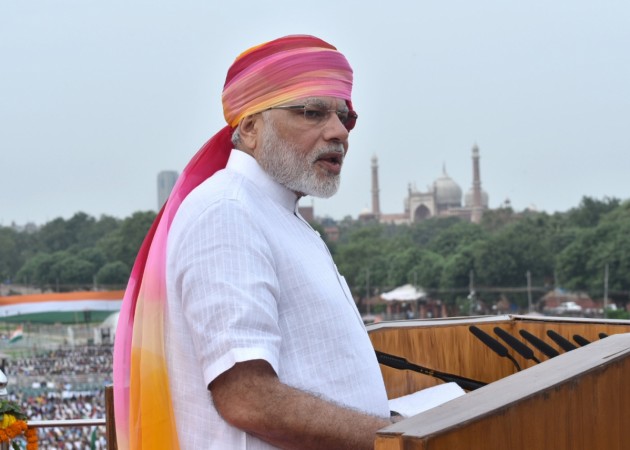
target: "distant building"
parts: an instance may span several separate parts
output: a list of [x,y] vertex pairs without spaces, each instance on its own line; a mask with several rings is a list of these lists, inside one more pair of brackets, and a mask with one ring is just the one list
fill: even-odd
[[404,213],[386,214],[380,210],[378,179],[378,162],[375,155],[372,159],[371,175],[372,185],[371,193],[372,199],[372,211],[363,211],[358,218],[365,221],[376,220],[382,223],[392,223],[401,224],[418,222],[433,217],[460,217],[475,223],[480,223],[484,210],[488,209],[488,194],[481,189],[481,182],[479,162],[479,150],[476,144],[472,149],[473,171],[473,181],[471,189],[464,198],[464,202],[462,206],[462,189],[453,179],[449,177],[444,166],[442,176],[436,179],[431,187],[425,191],[421,191],[409,184],[407,197],[404,201]]
[[178,176],[178,172],[174,171],[163,171],[158,174],[157,179],[158,212],[160,210],[168,198],[177,180]]
[[555,289],[545,294],[540,300],[542,308],[542,312],[547,315],[566,315],[582,317],[583,316],[593,316],[600,307],[586,292],[570,292],[559,289]]

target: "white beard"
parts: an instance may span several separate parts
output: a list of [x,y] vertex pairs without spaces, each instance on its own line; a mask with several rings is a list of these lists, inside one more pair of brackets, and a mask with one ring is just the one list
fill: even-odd
[[314,164],[322,154],[333,152],[340,152],[342,161],[345,151],[344,146],[340,143],[328,145],[322,148],[314,149],[309,155],[301,156],[297,146],[279,138],[276,132],[275,126],[272,121],[267,118],[266,126],[263,131],[261,148],[257,156],[258,163],[267,173],[279,183],[298,194],[307,195],[323,198],[329,198],[337,192],[340,182],[340,175],[318,170]]

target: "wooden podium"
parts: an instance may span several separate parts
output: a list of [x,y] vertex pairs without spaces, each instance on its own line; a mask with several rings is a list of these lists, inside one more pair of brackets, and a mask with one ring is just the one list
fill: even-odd
[[[489,383],[485,386],[437,407],[380,430],[375,441],[375,450],[512,450],[529,449],[578,450],[585,449],[610,450],[630,448],[630,336],[630,322],[625,321],[566,318],[534,318],[527,316],[491,316],[493,317],[394,322],[370,325],[368,331],[376,350],[400,356],[419,365]],[[397,370],[381,366],[390,399],[443,382],[415,372]],[[517,371],[515,364],[507,358],[501,358],[469,331],[472,324],[505,345],[523,370]],[[539,363],[523,358],[497,337],[495,326],[503,329],[533,348]],[[520,337],[520,330],[525,330],[550,344],[558,350],[559,356],[550,358]],[[548,329],[570,340],[576,336],[592,342],[571,351],[565,351],[548,338]]]

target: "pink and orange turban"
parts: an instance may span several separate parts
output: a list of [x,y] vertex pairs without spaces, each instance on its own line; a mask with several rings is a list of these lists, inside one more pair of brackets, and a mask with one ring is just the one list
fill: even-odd
[[345,99],[351,108],[352,71],[346,59],[332,45],[312,36],[297,35],[284,37],[252,48],[239,55],[229,70],[223,92],[223,107],[227,125],[210,139],[197,153],[182,172],[168,200],[156,218],[139,251],[126,289],[117,327],[114,350],[114,406],[118,446],[120,450],[179,449],[177,430],[173,413],[164,346],[164,316],[166,301],[165,273],[166,269],[166,242],[171,223],[183,199],[197,186],[226,165],[232,146],[231,133],[243,117],[289,101],[315,96],[331,96]]
[[331,45],[319,39],[309,36],[289,36],[251,48],[240,55],[229,69],[223,92],[223,108],[226,121],[231,127],[235,127],[242,118],[260,111],[294,100],[317,96],[328,96],[340,98],[350,102],[353,78],[352,70],[345,57]]

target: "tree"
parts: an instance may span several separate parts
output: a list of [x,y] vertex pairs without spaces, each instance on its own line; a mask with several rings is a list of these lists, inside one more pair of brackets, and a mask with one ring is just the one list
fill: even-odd
[[546,213],[537,213],[507,226],[491,236],[479,250],[476,256],[476,261],[480,282],[494,286],[523,286],[525,282],[525,275],[528,271],[535,277],[538,284],[544,284],[545,280],[553,278],[554,256],[549,250],[554,237],[554,231],[551,226],[552,222]]
[[461,247],[469,245],[474,242],[486,239],[486,232],[479,226],[469,222],[460,221],[443,230],[430,241],[427,247],[432,251],[444,257],[447,257],[458,252]]
[[99,285],[123,285],[127,283],[130,273],[130,268],[120,261],[115,261],[104,265],[96,274],[96,280]]
[[445,258],[439,254],[426,250],[421,250],[415,265],[408,273],[409,278],[413,277],[417,280],[417,284],[426,290],[436,290],[439,288],[443,270],[445,263]]
[[155,212],[150,211],[144,212],[136,212],[131,217],[124,219],[120,227],[109,233],[97,242],[96,247],[103,252],[108,262],[120,261],[129,267],[132,267],[139,249],[156,216]]
[[621,203],[619,199],[606,197],[602,200],[598,200],[584,195],[579,206],[570,210],[567,215],[567,220],[571,222],[574,226],[585,228],[590,227],[595,227],[603,216],[619,207]]
[[593,282],[587,270],[591,256],[591,251],[597,244],[595,231],[587,229],[580,229],[576,235],[574,241],[562,250],[556,257],[556,269],[561,281],[561,286],[571,290],[580,291],[587,291]]
[[38,233],[38,237],[42,247],[41,250],[50,253],[57,251],[64,250],[70,247],[74,242],[74,237],[67,231],[66,224],[63,218],[59,217],[49,222],[42,226]]
[[96,273],[96,269],[94,264],[73,254],[65,252],[56,252],[53,256],[55,260],[51,268],[51,273],[55,274],[55,287],[60,290],[73,290],[87,288],[93,285]]
[[76,254],[77,257],[86,261],[90,262],[94,266],[97,271],[107,262],[106,257],[103,251],[98,248],[92,247],[90,248],[86,248],[79,251]]
[[0,282],[11,280],[15,275],[21,264],[21,259],[16,236],[17,232],[9,228],[4,227],[0,227]]
[[340,273],[344,275],[348,281],[355,294],[363,297],[368,284],[373,287],[387,285],[387,254],[388,242],[381,236],[385,227],[375,224],[356,228],[349,233],[346,244],[337,246],[336,262],[339,268]]
[[496,209],[484,211],[481,224],[483,229],[489,232],[495,232],[508,225],[518,220],[518,216],[516,215],[511,207],[500,207]]
[[66,250],[75,247],[79,249],[91,247],[94,241],[92,238],[96,222],[94,218],[82,212],[78,212],[66,221],[62,218],[57,218],[45,224],[38,232],[38,237],[41,244],[41,250],[51,253],[57,251]]
[[451,217],[443,218],[435,217],[418,223],[412,224],[409,228],[410,237],[414,244],[423,247],[427,245],[443,232],[451,227],[460,224],[462,220],[456,217]]
[[56,259],[51,254],[47,253],[40,253],[26,261],[24,265],[20,268],[16,275],[16,280],[21,283],[39,286],[42,287],[55,283],[56,279],[55,275],[51,269]]
[[458,298],[462,298],[467,296],[469,292],[470,280],[470,274],[475,272],[475,260],[474,255],[476,252],[476,247],[480,245],[480,242],[474,242],[467,245],[462,245],[457,253],[452,254],[445,258],[440,281],[440,290],[443,300],[452,305],[455,304]]
[[[608,266],[609,274],[609,293],[617,303],[626,303],[630,289],[630,205],[625,204],[612,211],[599,219],[599,223],[593,228],[586,229],[579,240],[568,248],[567,254],[563,254],[564,270],[570,282],[589,292],[592,296],[603,297],[605,267]],[[573,261],[567,261],[569,255],[582,262],[583,266],[578,268]]]
[[604,269],[607,265],[609,269],[609,291],[617,297],[617,301],[626,301],[627,293],[630,289],[630,205],[625,204],[599,218],[596,226],[578,228],[575,240],[565,247],[559,254],[557,258],[557,267],[563,285],[569,289],[589,292],[592,296],[603,297],[604,277]]
[[94,245],[93,234],[95,227],[96,221],[93,217],[81,212],[76,212],[66,223],[65,228],[65,232],[72,237],[72,243],[81,249],[90,247]]
[[406,248],[391,252],[387,256],[387,263],[388,271],[387,276],[388,280],[387,284],[388,288],[392,288],[409,283],[418,283],[417,274],[414,278],[414,268],[420,259],[422,251],[417,246],[407,246]]

